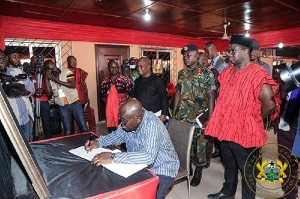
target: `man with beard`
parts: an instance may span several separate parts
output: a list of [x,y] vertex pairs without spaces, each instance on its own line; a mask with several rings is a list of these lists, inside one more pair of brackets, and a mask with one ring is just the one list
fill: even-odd
[[179,160],[167,130],[159,118],[152,113],[143,109],[141,103],[135,99],[128,99],[120,110],[120,117],[121,125],[119,125],[118,129],[110,134],[91,141],[86,141],[85,148],[88,152],[95,148],[112,145],[119,145],[122,143],[126,143],[127,148],[126,152],[113,153],[107,152],[95,155],[91,163],[97,166],[97,167],[103,164],[109,164],[113,162],[117,163],[134,164],[147,164],[149,169],[159,177],[159,183],[157,191],[156,199],[163,199],[165,193],[172,184],[178,172],[179,166]]
[[[193,44],[189,44],[182,49],[181,53],[183,56],[183,60],[186,67],[185,69],[179,71],[178,76],[178,81],[176,87],[177,90],[174,101],[173,114],[172,118],[192,124],[196,127],[195,129],[191,153],[191,163],[195,164],[196,167],[193,178],[190,185],[195,186],[199,185],[202,177],[202,168],[208,167],[210,159],[207,162],[205,149],[209,138],[204,136],[204,129],[200,127],[196,121],[196,117],[208,108],[208,119],[213,112],[215,101],[215,86],[213,73],[207,68],[198,63],[199,55],[197,46]],[[207,121],[204,125],[206,125]]]

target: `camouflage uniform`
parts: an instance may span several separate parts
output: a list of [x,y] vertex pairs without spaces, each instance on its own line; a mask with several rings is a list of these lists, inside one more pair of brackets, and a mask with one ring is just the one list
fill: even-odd
[[205,148],[208,140],[204,138],[204,133],[197,123],[195,118],[206,108],[208,108],[208,101],[207,92],[216,89],[214,81],[214,76],[212,72],[208,69],[200,65],[193,70],[188,70],[184,69],[178,72],[178,82],[176,88],[180,93],[181,95],[179,103],[179,109],[177,115],[177,119],[192,124],[196,127],[194,135],[193,143],[191,153],[191,158],[196,166],[205,166],[206,162]]

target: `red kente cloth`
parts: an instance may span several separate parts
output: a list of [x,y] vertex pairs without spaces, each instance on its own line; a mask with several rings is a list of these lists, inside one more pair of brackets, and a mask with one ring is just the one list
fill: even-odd
[[88,74],[88,73],[83,70],[79,68],[76,68],[74,73],[75,77],[76,89],[78,93],[79,99],[82,104],[86,104],[87,102],[86,98],[85,81]]
[[108,98],[107,96],[106,109],[106,117],[107,127],[118,127],[119,122],[119,118],[118,113],[119,115],[119,109],[117,105],[119,101],[118,99],[118,95],[117,90],[115,86],[116,85],[112,85],[109,91]]
[[262,146],[265,143],[268,137],[264,129],[263,121],[261,115],[261,107],[262,103],[259,99],[259,95],[263,85],[269,83],[272,87],[273,91],[278,89],[278,85],[267,72],[264,68],[256,64],[250,63],[247,67],[234,73],[235,67],[232,65],[224,70],[221,74],[218,79],[220,83],[220,91],[215,108],[208,124],[205,130],[205,135],[216,137],[221,141],[223,140],[235,142],[246,148]]

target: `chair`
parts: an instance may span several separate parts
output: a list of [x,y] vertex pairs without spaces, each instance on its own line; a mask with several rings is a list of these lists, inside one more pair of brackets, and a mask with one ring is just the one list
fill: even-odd
[[168,129],[169,135],[172,141],[179,158],[180,162],[180,167],[178,173],[178,174],[175,179],[175,181],[181,179],[185,177],[187,177],[188,194],[188,198],[190,199],[190,182],[189,184],[190,178],[189,174],[190,172],[190,154],[193,137],[194,132],[195,128],[194,126],[185,122],[179,121],[172,119],[169,122]]

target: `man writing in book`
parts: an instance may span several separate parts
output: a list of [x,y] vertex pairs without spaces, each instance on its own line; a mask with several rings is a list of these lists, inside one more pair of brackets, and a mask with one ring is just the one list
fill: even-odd
[[135,99],[130,99],[120,108],[120,124],[117,130],[106,136],[101,136],[97,140],[88,141],[84,144],[87,151],[100,147],[112,145],[119,145],[122,143],[126,143],[127,148],[127,152],[114,153],[106,152],[97,155],[93,158],[92,162],[95,166],[99,166],[103,164],[108,164],[113,162],[117,163],[134,164],[147,164],[149,169],[159,176],[159,184],[156,197],[158,199],[163,199],[165,193],[172,184],[178,172],[179,166],[179,160],[166,128],[159,118],[154,115],[154,114],[143,109],[141,103]]

